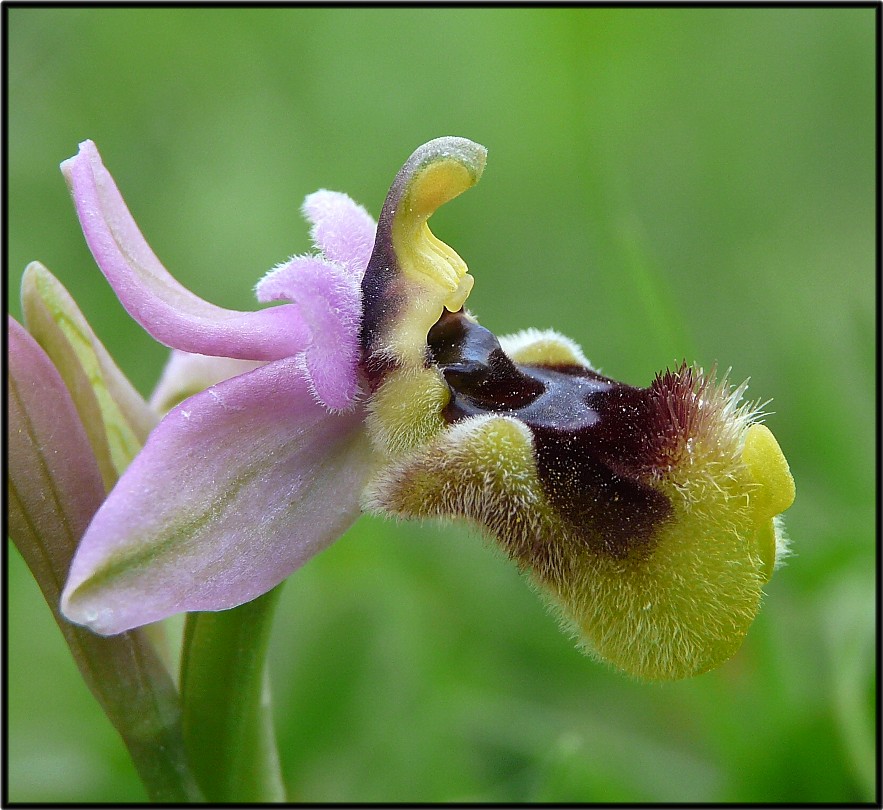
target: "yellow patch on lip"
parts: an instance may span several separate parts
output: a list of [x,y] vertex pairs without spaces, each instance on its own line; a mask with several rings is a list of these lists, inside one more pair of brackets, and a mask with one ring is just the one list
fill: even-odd
[[552,367],[559,366],[583,366],[590,369],[591,365],[578,345],[572,340],[551,329],[542,330],[529,328],[511,335],[499,336],[501,348],[514,362],[520,364]]
[[755,539],[755,548],[762,562],[761,573],[765,582],[771,579],[775,566],[777,545],[776,540],[776,531],[773,519],[768,519],[758,527]]

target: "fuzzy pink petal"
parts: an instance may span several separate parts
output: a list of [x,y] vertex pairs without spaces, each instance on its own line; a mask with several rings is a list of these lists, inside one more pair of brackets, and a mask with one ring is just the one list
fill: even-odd
[[282,300],[289,301],[297,301],[301,290],[315,278],[334,271],[335,267],[320,256],[304,255],[293,257],[286,262],[271,269],[255,286],[255,293],[257,300],[263,303]]
[[182,403],[165,417],[102,506],[87,531],[74,560],[61,603],[65,616],[102,634],[114,634],[182,611],[227,609],[265,593],[342,534],[359,514],[358,499],[371,466],[370,449],[362,427],[363,413],[330,414],[315,402],[296,371],[296,360],[286,358],[216,385]]
[[295,301],[310,331],[310,341],[302,356],[302,368],[318,401],[334,411],[351,407],[358,392],[359,333],[361,313],[361,288],[357,278],[341,266],[318,257],[300,256],[271,271],[257,284],[256,293],[261,301],[283,298]]
[[376,233],[376,223],[368,212],[346,194],[322,189],[306,197],[303,207],[304,214],[312,224],[311,237],[326,258],[342,264],[360,280],[370,258]]
[[[326,276],[300,294],[301,313],[311,328],[314,337],[303,355],[305,370],[312,390],[318,400],[329,409],[344,409],[351,406],[358,394],[359,331],[361,308],[361,295],[356,296],[348,283],[356,280],[347,276],[330,277]],[[359,286],[355,283],[355,290],[360,293]]]
[[253,312],[239,312],[212,305],[187,290],[166,271],[141,234],[111,176],[104,166],[93,141],[81,142],[79,153],[60,165],[70,187],[77,212],[87,242],[99,267],[105,275],[125,308],[156,340],[169,346],[191,352],[253,360],[273,360],[293,355],[303,347],[307,335],[294,307],[284,306]]

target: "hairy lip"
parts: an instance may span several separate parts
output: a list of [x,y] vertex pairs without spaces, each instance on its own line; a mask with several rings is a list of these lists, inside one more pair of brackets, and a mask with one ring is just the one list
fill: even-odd
[[449,424],[480,414],[497,413],[514,417],[530,428],[534,441],[538,477],[550,502],[587,548],[619,558],[650,549],[656,529],[673,513],[668,498],[638,473],[652,466],[653,445],[644,439],[644,426],[652,409],[650,391],[620,384],[586,368],[558,368],[515,364],[504,354],[495,335],[460,312],[444,312],[427,337],[431,360],[440,368],[452,396],[442,415]]

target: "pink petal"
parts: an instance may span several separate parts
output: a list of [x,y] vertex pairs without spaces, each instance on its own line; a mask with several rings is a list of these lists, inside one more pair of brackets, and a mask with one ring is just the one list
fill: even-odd
[[331,415],[314,401],[297,372],[295,359],[274,362],[217,385],[183,402],[165,417],[96,515],[75,557],[61,603],[64,614],[102,634],[114,634],[182,611],[226,609],[247,602],[270,589],[343,533],[359,514],[358,500],[371,466],[370,448],[362,428],[362,411]]
[[303,255],[294,257],[268,271],[255,287],[255,294],[258,301],[264,303],[283,300],[288,301],[297,301],[301,290],[315,277],[333,273],[341,274],[341,269],[330,263],[320,256]]
[[330,409],[339,410],[350,407],[358,392],[359,333],[361,314],[361,288],[357,278],[337,264],[333,264],[318,257],[300,256],[273,270],[257,284],[256,293],[261,301],[285,298],[295,301],[312,337],[303,354],[302,369],[317,400]]
[[215,384],[255,369],[263,363],[259,362],[222,357],[217,357],[172,350],[159,381],[151,394],[150,406],[162,416],[185,399],[198,393]]
[[[329,409],[344,409],[350,407],[358,393],[359,329],[361,309],[361,296],[355,297],[347,285],[348,281],[355,282],[353,277],[318,277],[315,284],[299,295],[302,315],[312,329],[313,339],[304,353],[305,369],[311,389],[318,400]],[[356,282],[356,290],[361,293]]]
[[172,347],[192,352],[254,360],[272,360],[290,356],[303,348],[306,336],[302,323],[292,306],[276,307],[255,312],[239,312],[214,306],[188,291],[166,271],[141,234],[111,176],[104,166],[93,141],[81,142],[78,155],[62,163],[61,168],[69,184],[83,231],[93,256],[128,312],[158,341]]
[[81,535],[104,498],[104,488],[98,466],[82,423],[66,386],[46,353],[18,322],[10,317],[8,321],[8,458],[9,531],[57,616],[57,599],[62,581]]
[[343,264],[351,273],[356,274],[360,280],[370,258],[376,233],[376,223],[368,212],[346,194],[322,189],[306,197],[303,207],[304,214],[312,224],[311,238],[327,259]]

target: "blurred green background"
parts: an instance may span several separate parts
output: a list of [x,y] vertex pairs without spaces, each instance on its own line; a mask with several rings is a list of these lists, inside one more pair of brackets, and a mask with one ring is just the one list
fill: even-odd
[[[464,135],[489,147],[488,165],[481,184],[434,217],[433,231],[463,255],[477,281],[469,306],[498,335],[528,326],[555,327],[578,341],[604,373],[637,385],[680,358],[731,368],[734,381],[751,376],[750,396],[774,400],[768,420],[792,466],[799,493],[787,521],[796,554],[768,585],[765,605],[738,656],[715,673],[668,685],[640,685],[579,654],[516,571],[488,544],[463,527],[390,523],[367,517],[287,583],[274,632],[271,661],[282,762],[292,798],[299,801],[856,802],[875,799],[875,261],[874,20],[880,8],[726,9],[80,9],[8,8],[8,308],[18,317],[18,279],[28,260],[41,259],[67,286],[122,367],[146,395],[167,356],[123,311],[90,258],[57,166],[87,137],[95,140],[150,243],[175,276],[220,306],[253,308],[252,285],[269,267],[310,245],[298,210],[304,195],[320,187],[347,191],[376,216],[394,174],[416,145],[442,134]],[[139,801],[145,797],[119,740],[80,680],[36,587],[13,549],[8,572],[9,799],[16,801]]]

